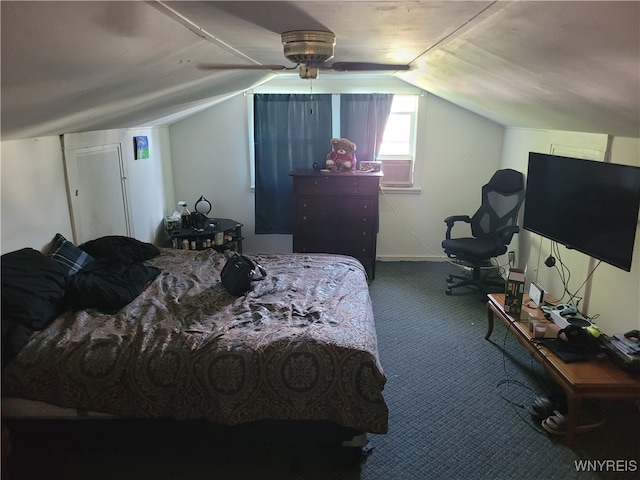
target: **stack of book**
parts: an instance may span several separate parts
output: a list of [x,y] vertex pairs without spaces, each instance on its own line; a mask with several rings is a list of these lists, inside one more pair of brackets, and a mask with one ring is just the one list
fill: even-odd
[[615,335],[611,338],[601,334],[601,340],[607,352],[612,360],[624,369],[636,373],[640,373],[640,345],[635,341],[622,335]]
[[634,355],[640,354],[640,345],[632,340],[627,338],[623,335],[615,335],[610,339],[613,346],[614,346],[623,353],[633,358]]

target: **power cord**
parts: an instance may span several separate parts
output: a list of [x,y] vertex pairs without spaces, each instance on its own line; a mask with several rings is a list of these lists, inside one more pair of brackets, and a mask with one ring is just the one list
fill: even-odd
[[[562,260],[557,242],[552,242],[551,247],[551,254],[545,261],[545,265],[555,268],[559,276],[563,286],[563,293],[559,301],[561,302],[564,298],[566,294],[572,295],[568,290],[568,284],[571,277],[571,273],[569,269]],[[580,298],[577,303],[582,300]]]
[[[511,321],[509,323],[504,338],[502,348],[503,369],[505,378],[501,380],[495,385],[498,390],[498,395],[510,405],[521,420],[528,426],[537,433],[541,435],[545,435],[533,422],[530,417],[530,411],[528,407],[512,400],[510,388],[511,385],[516,385],[532,392],[533,396],[538,395],[536,391],[524,383],[517,380],[510,380],[507,369],[506,352],[506,345],[507,339],[512,327]],[[499,388],[505,384],[507,388],[507,397],[503,396]],[[523,414],[523,410],[527,412],[527,418]]]
[[[584,287],[603,261],[598,261],[594,268],[590,271],[583,283],[572,293],[569,289],[569,282],[571,277],[571,273],[567,265],[562,260],[558,243],[553,241],[551,244],[551,254],[545,261],[545,265],[556,268],[561,281],[563,285],[563,294],[557,303],[563,303],[562,301],[567,294],[569,298],[568,302],[573,304],[574,300],[576,309],[582,316],[582,313],[579,309],[579,305],[583,298],[582,296],[578,296],[578,294]],[[597,314],[591,317],[584,315],[586,319],[593,320],[599,316]]]

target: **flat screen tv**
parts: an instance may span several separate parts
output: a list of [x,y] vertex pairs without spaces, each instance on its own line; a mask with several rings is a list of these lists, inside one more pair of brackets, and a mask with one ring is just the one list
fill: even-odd
[[531,152],[529,156],[526,196],[524,208],[523,228],[619,268],[627,271],[631,270],[632,259],[640,205],[640,167],[587,160]]

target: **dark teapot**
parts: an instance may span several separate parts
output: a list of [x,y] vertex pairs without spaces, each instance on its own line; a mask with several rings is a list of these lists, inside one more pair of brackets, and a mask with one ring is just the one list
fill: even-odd
[[209,220],[207,216],[201,213],[197,212],[191,212],[191,220],[192,228],[197,231],[202,232],[207,228]]
[[207,215],[209,214],[212,208],[212,206],[210,202],[202,195],[201,196],[196,202],[194,206],[194,211],[198,212],[202,214]]

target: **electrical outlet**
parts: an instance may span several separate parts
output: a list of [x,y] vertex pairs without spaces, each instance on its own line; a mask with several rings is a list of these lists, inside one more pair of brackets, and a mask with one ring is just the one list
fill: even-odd
[[509,251],[508,254],[508,260],[510,265],[514,265],[515,263],[515,251]]

